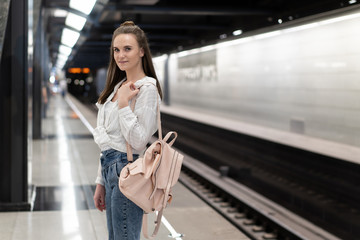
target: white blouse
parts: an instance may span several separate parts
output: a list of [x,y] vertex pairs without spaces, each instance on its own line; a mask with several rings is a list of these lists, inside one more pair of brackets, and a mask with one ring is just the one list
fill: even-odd
[[[120,85],[125,79],[116,85],[113,92],[109,96],[104,104],[96,104],[98,108],[97,125],[93,133],[94,139],[102,151],[112,148],[113,149],[126,153],[126,140],[132,148],[134,154],[142,154],[151,137],[157,130],[157,100],[160,104],[160,98],[156,86],[156,79],[149,77],[145,77],[134,83],[135,87],[140,88],[140,91],[134,99],[136,99],[134,112],[130,109],[131,99],[129,103],[129,106],[119,109],[116,100],[113,104],[111,101]],[[104,185],[101,172],[101,163],[99,162],[98,176],[95,182],[99,184]]]

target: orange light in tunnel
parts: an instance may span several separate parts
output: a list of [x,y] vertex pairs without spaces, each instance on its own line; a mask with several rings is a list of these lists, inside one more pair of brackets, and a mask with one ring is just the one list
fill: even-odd
[[69,73],[78,74],[82,73],[87,74],[90,72],[90,68],[69,68],[68,71]]
[[81,73],[81,68],[69,68],[68,71],[70,73],[76,73],[74,74],[78,73]]

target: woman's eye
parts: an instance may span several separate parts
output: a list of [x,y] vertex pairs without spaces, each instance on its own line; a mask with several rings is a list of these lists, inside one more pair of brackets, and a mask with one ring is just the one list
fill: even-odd
[[119,50],[120,49],[114,48],[114,52],[118,52]]
[[126,51],[130,51],[132,49],[130,47],[126,47],[125,50]]

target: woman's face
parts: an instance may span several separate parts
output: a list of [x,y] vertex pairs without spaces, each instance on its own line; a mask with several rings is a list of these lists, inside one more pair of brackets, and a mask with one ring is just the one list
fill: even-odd
[[113,47],[114,59],[118,67],[123,71],[125,71],[140,70],[142,66],[141,63],[141,57],[143,57],[144,53],[143,49],[139,47],[138,43],[134,34],[118,34],[120,35],[116,36],[113,43]]

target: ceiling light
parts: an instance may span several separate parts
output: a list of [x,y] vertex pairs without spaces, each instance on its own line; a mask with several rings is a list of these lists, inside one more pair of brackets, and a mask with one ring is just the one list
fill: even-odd
[[57,57],[57,61],[59,61],[66,62],[68,60],[68,56],[64,55],[60,53],[59,53]]
[[232,34],[235,36],[240,35],[242,34],[242,30],[235,30],[235,32],[234,30]]
[[64,10],[59,9],[55,9],[53,12],[53,16],[56,17],[66,17],[68,12]]
[[61,41],[62,44],[67,45],[67,46],[72,48],[76,43],[80,35],[80,33],[69,29],[68,28],[64,28],[62,32]]
[[69,5],[71,9],[72,8],[82,12],[87,15],[89,15],[93,8],[96,2],[96,0],[70,0],[70,1]]
[[282,19],[278,19],[278,23],[281,24],[283,22]]
[[357,0],[349,0],[349,4],[353,4],[357,2]]
[[71,54],[72,48],[68,47],[64,45],[60,45],[59,49],[59,53],[64,54],[62,55],[69,56]]
[[86,22],[86,18],[80,16],[72,13],[68,13],[67,17],[66,18],[65,23],[66,25],[71,27],[79,31],[81,31],[84,26]]
[[221,39],[223,39],[227,38],[227,34],[222,34],[218,37]]
[[63,68],[64,64],[65,66],[66,61],[61,59],[58,59],[56,63],[56,66],[60,68]]

